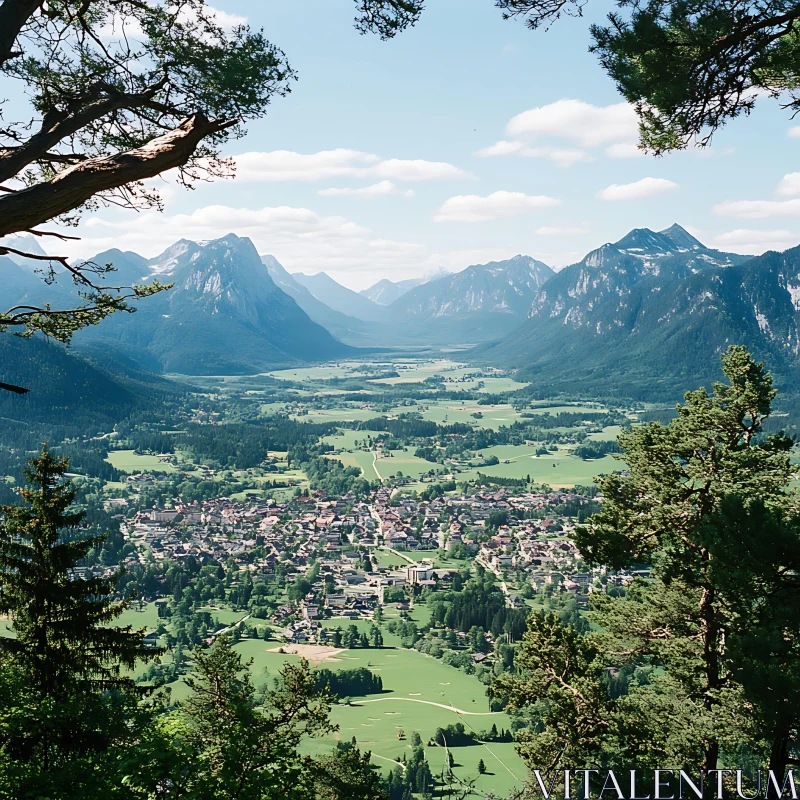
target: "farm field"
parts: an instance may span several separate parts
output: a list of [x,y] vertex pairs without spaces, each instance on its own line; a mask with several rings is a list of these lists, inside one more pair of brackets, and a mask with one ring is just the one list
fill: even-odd
[[[411,732],[418,731],[426,745],[426,755],[435,776],[441,773],[445,756],[444,748],[427,745],[437,728],[461,721],[468,730],[479,732],[492,727],[509,728],[511,719],[503,712],[491,712],[483,684],[476,678],[416,651],[397,648],[394,636],[384,629],[385,647],[379,650],[371,649],[345,650],[314,664],[335,670],[364,667],[381,676],[384,688],[383,694],[351,699],[351,705],[340,703],[332,706],[332,720],[339,730],[328,736],[303,742],[303,750],[313,755],[326,753],[338,741],[349,741],[354,735],[361,749],[371,750],[375,766],[388,769],[410,752]],[[512,743],[492,743],[453,748],[456,776],[467,782],[477,777],[477,761],[483,759],[488,769],[488,775],[479,777],[476,786],[481,791],[491,790],[503,796],[523,783],[526,770]],[[301,656],[279,651],[280,643],[245,638],[234,646],[244,660],[253,660],[251,670],[255,686],[276,677],[284,663],[298,663]],[[173,702],[183,700],[190,694],[187,685],[181,680],[169,685]],[[367,630],[372,623],[364,619],[351,623],[340,620],[325,620],[323,627],[352,624]],[[241,618],[241,613],[229,612],[232,621]],[[223,622],[224,611],[214,613]]]
[[375,463],[378,472],[383,479],[400,472],[407,477],[417,478],[433,470],[440,469],[440,465],[425,460],[415,456],[410,448],[405,448],[401,450],[391,451],[391,456],[378,458]]
[[302,422],[341,422],[360,421],[372,419],[380,415],[375,410],[369,409],[345,408],[332,408],[330,409],[310,409],[305,413],[301,415],[297,414],[290,415],[291,418]]
[[441,375],[451,378],[460,378],[475,370],[466,366],[462,363],[443,359],[421,361],[409,364],[404,362],[388,363],[384,366],[399,373],[398,377],[371,380],[370,383],[383,383],[387,385],[395,385],[403,383],[418,383],[436,375]]
[[125,472],[132,473],[154,471],[158,471],[171,473],[177,471],[175,467],[160,460],[158,456],[154,455],[141,455],[137,454],[132,450],[114,450],[109,452],[108,456],[106,460],[115,468]]
[[[603,474],[624,470],[624,464],[611,456],[585,461],[561,449],[555,453],[551,453],[546,456],[538,456],[530,452],[533,448],[526,448],[530,454],[519,457],[507,464],[503,463],[489,467],[478,467],[468,470],[463,470],[456,476],[456,480],[463,480],[467,476],[479,473],[489,476],[512,478],[522,478],[529,475],[534,482],[548,485],[554,488],[569,488],[577,485],[591,485],[594,477]],[[482,452],[486,453],[494,448],[488,448]]]
[[539,404],[533,403],[529,409],[527,409],[527,413],[543,413],[547,412],[553,415],[560,413],[576,413],[583,412],[596,413],[609,411],[607,407],[600,403],[577,403],[569,405],[548,404],[548,403]]
[[[510,720],[504,712],[490,712],[483,684],[476,678],[416,651],[383,649],[379,651],[362,650],[346,651],[341,654],[342,663],[326,662],[328,668],[367,667],[381,676],[385,694],[353,701],[351,706],[339,704],[333,707],[333,721],[340,726],[333,739],[348,740],[355,736],[361,748],[372,750],[374,764],[387,767],[409,752],[409,739],[412,731],[418,731],[426,744],[438,728],[461,721],[469,729],[480,731],[495,726],[509,728]],[[495,752],[508,769],[491,757],[487,758],[486,748],[479,746],[455,749],[456,775],[466,778],[477,774],[477,761],[482,757],[493,773],[493,791],[502,795],[520,783],[525,773],[523,764],[511,746],[490,744],[489,748]],[[444,748],[425,747],[434,774],[441,772],[444,756]],[[323,739],[307,743],[310,753],[324,752],[332,742]],[[406,739],[397,739],[401,730]]]
[[[480,474],[492,477],[513,478],[524,478],[529,475],[534,482],[549,485],[555,488],[567,488],[577,485],[589,485],[595,476],[623,470],[625,465],[611,455],[598,459],[584,461],[563,448],[546,456],[536,456],[535,448],[525,445],[499,445],[485,448],[480,452],[485,459],[495,455],[502,463],[492,466],[461,467],[455,477],[456,481],[462,481]],[[385,479],[400,472],[405,476],[417,480],[432,470],[440,470],[442,466],[416,457],[409,448],[393,452],[393,456],[374,459],[374,453],[360,450],[329,456],[339,460],[346,466],[358,466],[367,479],[372,480],[379,476]],[[345,446],[345,441],[339,442],[339,437],[326,437],[331,443],[336,442],[337,448]],[[423,483],[412,483],[407,488],[418,490],[425,487]]]
[[612,441],[616,440],[622,430],[621,426],[614,425],[604,428],[601,432],[589,434],[588,439],[596,441]]
[[369,430],[341,430],[336,434],[323,437],[322,441],[326,444],[332,445],[335,449],[352,450],[356,448],[356,442],[361,442],[365,440],[369,437],[375,437],[381,435],[385,435],[385,432]]
[[[423,418],[439,424],[466,423],[471,424],[476,422],[479,426],[496,430],[503,426],[508,426],[521,419],[521,415],[508,404],[494,405],[480,405],[472,401],[445,401],[425,404],[422,414]],[[482,416],[476,419],[472,415],[479,412]]]

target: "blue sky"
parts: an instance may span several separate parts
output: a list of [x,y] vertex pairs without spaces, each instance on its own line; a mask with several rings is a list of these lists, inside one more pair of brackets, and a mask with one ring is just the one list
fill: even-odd
[[636,227],[662,228],[678,221],[709,245],[744,253],[784,248],[800,243],[800,138],[791,135],[794,124],[774,100],[762,100],[752,117],[736,121],[716,137],[710,149],[656,158],[635,155],[635,119],[588,50],[588,22],[602,17],[609,4],[596,0],[586,18],[561,20],[549,31],[528,31],[520,22],[504,21],[491,0],[431,0],[419,24],[388,43],[353,29],[354,4],[349,0],[213,0],[226,19],[245,18],[285,51],[300,77],[289,97],[275,100],[265,118],[251,124],[246,138],[230,144],[226,154],[240,157],[237,178],[201,185],[191,193],[164,181],[165,213],[105,211],[83,223],[72,255],[88,256],[111,245],[153,256],[180,236],[202,240],[232,231],[252,238],[261,253],[273,253],[289,271],[326,272],[350,287],[363,288],[384,277],[401,279],[525,253],[557,267],[576,261],[589,250]]

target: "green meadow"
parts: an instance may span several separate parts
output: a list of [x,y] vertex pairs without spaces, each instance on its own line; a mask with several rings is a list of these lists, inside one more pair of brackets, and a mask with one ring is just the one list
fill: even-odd
[[137,454],[132,450],[111,450],[106,460],[115,468],[125,472],[132,473],[160,471],[163,472],[177,472],[176,468],[170,464],[161,461],[157,455],[151,455]]

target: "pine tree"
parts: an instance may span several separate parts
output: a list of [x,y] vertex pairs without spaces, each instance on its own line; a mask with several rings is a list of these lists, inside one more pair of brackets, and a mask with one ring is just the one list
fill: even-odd
[[[542,728],[521,744],[521,753],[530,764],[551,763],[555,753],[568,764],[604,763],[656,768],[662,763],[694,763],[713,770],[725,754],[763,752],[765,740],[772,743],[769,767],[781,775],[786,768],[800,722],[800,591],[800,530],[796,497],[788,492],[792,440],[782,434],[767,436],[763,429],[776,393],[769,375],[742,347],[731,347],[722,358],[728,383],[688,393],[670,425],[651,424],[638,427],[620,437],[628,472],[599,480],[605,504],[575,536],[583,558],[622,569],[637,564],[650,566],[651,577],[632,582],[622,597],[599,593],[592,596],[594,631],[579,630],[550,614],[532,614],[514,661],[516,674],[496,676],[491,693],[509,700],[510,707],[535,704],[542,712]],[[621,687],[609,679],[609,670],[629,676]]]
[[171,759],[163,759],[168,771],[159,780],[184,786],[187,796],[218,798],[231,797],[231,787],[237,787],[237,796],[244,798],[279,797],[313,797],[313,789],[304,789],[312,779],[306,772],[310,765],[296,750],[304,735],[320,735],[333,730],[328,718],[329,708],[326,698],[317,693],[313,675],[306,661],[296,665],[285,665],[281,672],[279,689],[265,693],[261,709],[257,707],[249,670],[225,635],[218,637],[210,651],[196,649],[193,654],[194,670],[185,680],[192,693],[172,723]]
[[0,651],[10,655],[23,670],[41,697],[60,698],[88,689],[132,684],[131,678],[124,675],[122,670],[132,670],[139,661],[152,659],[160,652],[143,644],[144,631],[133,631],[131,627],[115,627],[108,624],[121,615],[128,602],[110,602],[115,591],[113,579],[79,576],[75,569],[92,548],[102,544],[104,537],[84,537],[79,533],[84,514],[73,509],[77,489],[63,479],[69,464],[68,459],[53,456],[45,446],[39,457],[31,460],[25,474],[30,486],[19,490],[26,506],[4,506],[0,523],[0,613],[9,615],[15,638],[0,638]]
[[482,775],[486,773],[486,767],[484,762],[483,759],[480,759],[477,766],[478,772],[478,773]]
[[143,632],[109,625],[124,609],[125,603],[113,603],[114,581],[78,575],[75,569],[93,547],[100,545],[104,538],[81,536],[82,514],[73,508],[76,490],[63,478],[69,461],[55,457],[45,448],[25,472],[30,485],[19,492],[26,505],[5,507],[0,512],[0,612],[9,616],[15,637],[0,637],[0,719],[4,757],[0,761],[0,793],[4,797],[90,798],[107,795],[118,784],[116,755],[140,739],[152,717],[123,669],[130,670],[140,661],[153,658],[160,651],[143,646]]

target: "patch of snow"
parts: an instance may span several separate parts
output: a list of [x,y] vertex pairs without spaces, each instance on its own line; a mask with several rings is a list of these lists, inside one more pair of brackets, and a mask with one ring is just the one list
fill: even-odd
[[790,296],[792,304],[795,310],[796,311],[800,311],[800,285],[793,285],[787,282],[786,289]]

